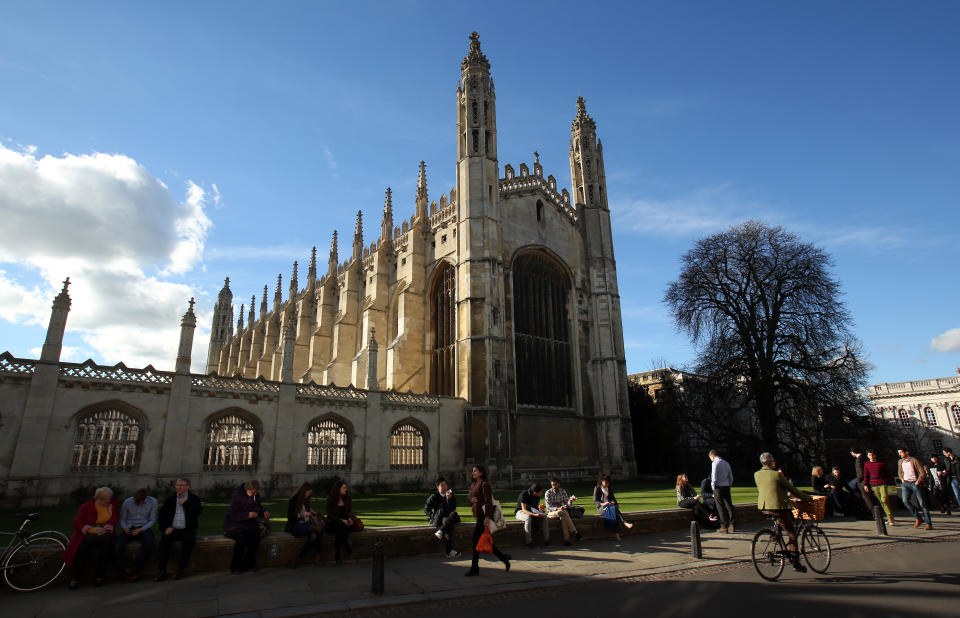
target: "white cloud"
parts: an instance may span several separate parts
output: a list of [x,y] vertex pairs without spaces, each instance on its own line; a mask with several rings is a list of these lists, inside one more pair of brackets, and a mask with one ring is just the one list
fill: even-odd
[[[0,270],[0,318],[14,323],[47,325],[52,300],[68,275],[71,279],[70,294],[73,302],[67,322],[67,331],[77,333],[101,361],[111,364],[121,361],[132,367],[153,364],[158,368],[172,368],[178,344],[180,319],[195,292],[190,286],[170,279],[193,269],[202,262],[205,243],[211,223],[205,212],[208,201],[207,190],[188,181],[184,200],[178,201],[164,184],[134,160],[126,156],[95,153],[89,155],[35,156],[34,152],[10,150],[0,145],[0,218],[4,223],[4,237],[0,247],[0,263],[18,264],[26,273],[39,275],[42,284],[28,284]],[[197,328],[194,348],[203,351],[204,327]],[[194,356],[195,369],[206,359]]]
[[337,170],[337,162],[332,151],[325,144],[323,148],[328,167],[331,172],[332,176],[334,180],[339,180],[339,174]]
[[[69,346],[62,346],[61,353],[61,361],[72,362],[78,362],[86,360],[84,356],[84,352],[81,348]],[[30,353],[32,357],[37,358],[40,356],[42,349],[41,347],[30,348]]]
[[930,345],[931,349],[938,352],[960,352],[960,328],[953,328],[933,338]]

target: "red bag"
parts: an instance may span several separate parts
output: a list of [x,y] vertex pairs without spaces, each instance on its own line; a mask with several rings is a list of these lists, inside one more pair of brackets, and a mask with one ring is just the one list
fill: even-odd
[[493,552],[493,538],[488,528],[485,529],[476,546],[476,550],[481,553],[489,554]]
[[359,532],[364,530],[364,525],[362,521],[357,517],[353,517],[353,523],[351,527],[351,531],[355,532]]

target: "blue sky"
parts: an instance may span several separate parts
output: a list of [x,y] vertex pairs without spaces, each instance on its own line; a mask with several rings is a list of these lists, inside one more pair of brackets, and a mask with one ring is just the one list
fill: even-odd
[[829,251],[878,382],[951,375],[960,364],[960,290],[955,282],[960,192],[960,5],[951,2],[665,3],[405,3],[70,3],[33,2],[0,4],[0,216],[9,226],[0,245],[0,349],[32,357],[42,343],[51,299],[68,273],[75,283],[64,357],[172,368],[180,314],[195,294],[201,322],[195,356],[204,354],[212,304],[225,276],[230,276],[237,306],[283,275],[284,297],[293,259],[305,263],[314,244],[324,264],[333,229],[349,240],[358,208],[363,210],[367,244],[379,229],[384,189],[392,186],[396,219],[412,214],[418,161],[426,160],[432,200],[455,182],[455,88],[470,31],[478,30],[496,82],[500,165],[532,162],[534,149],[561,186],[569,187],[568,140],[577,95],[584,96],[604,144],[630,372],[646,370],[656,358],[683,367],[695,354],[684,336],[675,332],[660,301],[666,284],[678,273],[679,257],[696,239],[751,217],[782,225]]

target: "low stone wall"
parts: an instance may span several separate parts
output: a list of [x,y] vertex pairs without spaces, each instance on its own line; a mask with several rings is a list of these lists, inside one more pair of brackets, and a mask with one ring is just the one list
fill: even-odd
[[[404,526],[398,527],[371,528],[349,536],[354,552],[346,560],[366,560],[371,558],[374,542],[383,542],[385,558],[435,554],[439,558],[443,552],[443,544],[433,536],[434,528],[427,526]],[[692,511],[684,509],[665,510],[625,513],[623,518],[635,524],[631,530],[620,529],[622,535],[634,535],[688,529]],[[199,537],[187,571],[192,572],[228,570],[234,542],[223,536]],[[261,542],[257,563],[259,567],[283,566],[298,554],[305,541],[282,532],[274,532]],[[588,514],[574,522],[585,539],[612,538],[615,531],[604,527],[602,516]],[[505,549],[524,545],[523,524],[508,515],[506,528],[495,535],[497,546]],[[474,521],[469,517],[456,529],[454,547],[469,556]],[[738,523],[758,522],[762,517],[754,504],[736,505]],[[321,556],[325,564],[334,564],[334,542],[332,536],[324,535]],[[550,520],[551,540],[555,545],[563,542],[558,520]],[[175,545],[170,557],[169,570],[175,569],[179,545]],[[127,548],[130,565],[140,546],[132,543]],[[155,572],[156,562],[152,557],[148,564],[148,574]],[[306,559],[313,561],[311,553]]]

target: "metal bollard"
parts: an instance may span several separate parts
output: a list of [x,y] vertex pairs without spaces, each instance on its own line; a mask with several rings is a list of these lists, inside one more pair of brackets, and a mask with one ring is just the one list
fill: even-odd
[[693,557],[698,559],[702,558],[702,549],[699,523],[695,520],[690,522],[691,553]]
[[372,571],[371,593],[375,594],[383,594],[384,590],[384,546],[379,539],[373,544],[372,555],[373,562]]
[[883,511],[879,505],[875,505],[873,508],[874,519],[875,519],[877,530],[877,534],[880,535],[887,536],[888,534],[886,523]]

